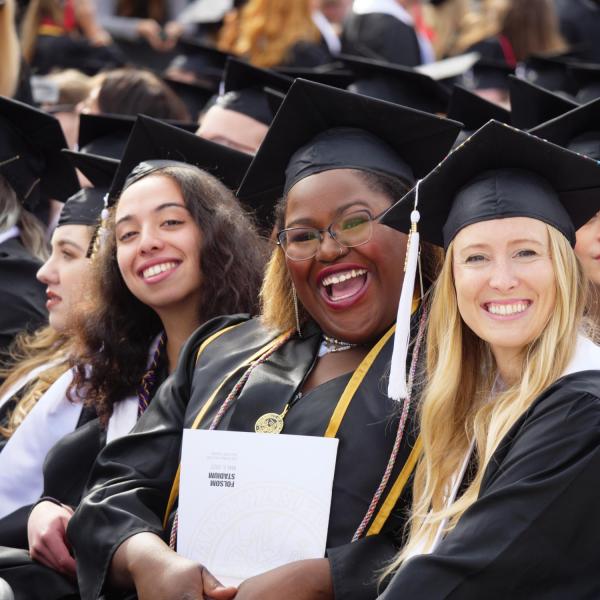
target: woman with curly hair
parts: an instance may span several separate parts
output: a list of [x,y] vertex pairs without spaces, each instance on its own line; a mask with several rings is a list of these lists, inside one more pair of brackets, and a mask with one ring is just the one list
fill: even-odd
[[[232,187],[237,187],[249,157],[148,118],[142,118],[133,132],[110,195],[113,204],[101,233],[90,276],[90,304],[81,308],[74,344],[77,360],[70,390],[63,402],[67,425],[77,423],[49,450],[44,467],[43,496],[30,513],[26,529],[31,557],[59,573],[40,567],[22,555],[20,559],[50,579],[61,589],[68,583],[59,574],[73,576],[75,565],[65,544],[64,531],[69,518],[78,503],[96,455],[105,444],[127,433],[146,409],[160,383],[174,370],[183,344],[198,326],[223,313],[255,313],[264,257],[263,247],[254,225],[226,185],[193,164],[180,161],[188,155],[216,172]],[[53,598],[47,583],[41,591],[31,585],[22,561],[17,566],[0,553],[1,574],[17,589],[26,590],[29,598]],[[154,130],[162,145],[158,153],[147,143],[146,130]],[[178,162],[165,158],[177,155]],[[45,438],[56,433],[44,431]]]

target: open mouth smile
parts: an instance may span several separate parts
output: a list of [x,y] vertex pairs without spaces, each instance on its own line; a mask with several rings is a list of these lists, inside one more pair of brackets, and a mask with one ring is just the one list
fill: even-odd
[[367,269],[363,268],[347,268],[331,272],[322,277],[319,284],[319,291],[326,304],[334,308],[347,308],[359,300],[365,292],[368,286],[369,277]]
[[484,303],[483,306],[484,310],[495,318],[519,318],[532,304],[532,300],[515,300],[517,301],[503,303],[491,302]]
[[139,271],[139,274],[146,283],[155,283],[161,281],[169,276],[181,263],[177,261],[166,261],[154,264]]

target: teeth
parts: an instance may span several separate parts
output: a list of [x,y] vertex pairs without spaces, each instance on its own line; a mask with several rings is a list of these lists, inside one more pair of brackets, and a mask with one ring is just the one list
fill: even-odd
[[518,303],[508,305],[504,304],[498,304],[488,303],[487,308],[488,312],[497,315],[506,316],[520,313],[524,311],[528,308],[528,303],[522,302],[516,302]]
[[334,284],[338,284],[343,282],[352,278],[361,277],[367,273],[367,269],[353,269],[351,270],[337,273],[326,277],[322,280],[321,284],[326,287]]
[[143,270],[142,274],[143,278],[147,278],[155,276],[163,272],[167,271],[176,267],[178,263],[172,262],[168,262],[155,265]]

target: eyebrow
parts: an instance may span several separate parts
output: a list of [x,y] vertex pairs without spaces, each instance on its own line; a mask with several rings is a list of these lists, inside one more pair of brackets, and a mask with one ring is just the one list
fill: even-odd
[[58,248],[61,248],[68,245],[72,246],[79,250],[83,252],[84,250],[80,245],[73,241],[69,240],[61,240],[56,243]]
[[[173,202],[168,202],[160,205],[155,208],[153,212],[157,213],[167,208],[174,207],[181,208],[189,212],[186,206],[179,203]],[[115,227],[124,222],[132,220],[135,217],[132,215],[125,215],[116,222]]]
[[[545,245],[541,241],[530,238],[519,238],[521,239],[510,240],[507,244],[512,245],[527,243],[534,244],[540,246]],[[478,243],[474,244],[471,244],[461,249],[460,252],[471,251],[473,250],[486,248],[490,246],[490,244],[484,243]]]
[[[341,206],[336,209],[334,219],[341,214],[347,209],[353,206],[358,205],[363,206],[368,209],[372,210],[371,206],[367,202],[363,200],[357,199],[359,200],[354,200]],[[300,218],[293,221],[286,226],[286,228],[291,228],[295,226],[312,226],[313,220],[309,217],[303,217],[305,218]]]

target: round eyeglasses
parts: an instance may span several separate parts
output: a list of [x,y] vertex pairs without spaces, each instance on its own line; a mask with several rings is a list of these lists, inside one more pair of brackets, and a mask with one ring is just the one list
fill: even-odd
[[374,217],[365,209],[345,214],[336,219],[325,229],[319,229],[312,227],[294,227],[281,230],[278,234],[278,243],[290,260],[299,261],[311,259],[317,254],[320,245],[324,238],[324,234],[328,233],[341,247],[351,248],[365,244],[371,240],[373,229],[373,223],[383,215],[385,211]]

